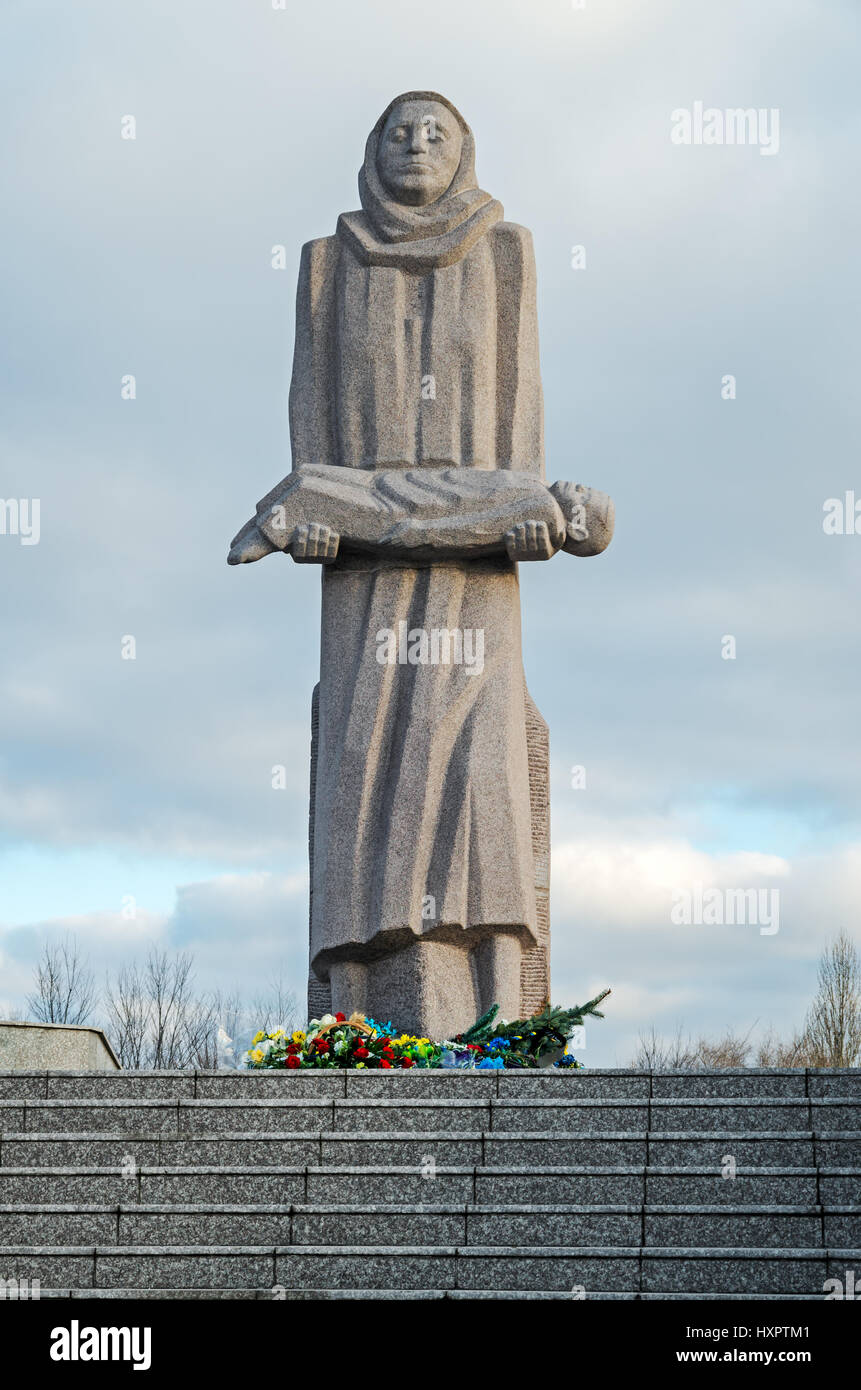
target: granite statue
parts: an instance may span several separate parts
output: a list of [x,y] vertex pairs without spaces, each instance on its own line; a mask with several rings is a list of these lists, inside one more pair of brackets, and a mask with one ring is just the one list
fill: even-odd
[[507,1019],[531,1012],[549,995],[549,810],[547,729],[525,686],[517,565],[565,552],[587,557],[601,552],[613,537],[613,504],[605,494],[578,484],[545,482],[542,391],[539,370],[535,264],[531,238],[476,181],[473,133],[453,104],[437,93],[413,90],[392,100],[370,133],[359,178],[361,210],[340,215],[335,234],[305,244],[299,274],[290,412],[292,471],[262,501],[230,546],[229,563],[241,565],[275,552],[322,567],[320,678],[312,704],[310,835],[311,879],[309,1013],[356,1011],[439,1040],[463,1030],[494,1001]]

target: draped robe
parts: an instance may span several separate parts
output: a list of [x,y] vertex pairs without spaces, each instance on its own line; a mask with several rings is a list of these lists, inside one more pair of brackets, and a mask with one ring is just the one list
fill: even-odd
[[[507,557],[415,563],[353,553],[343,547],[336,562],[323,568],[321,658],[312,820],[311,967],[323,981],[333,959],[372,959],[440,927],[461,929],[467,943],[489,927],[514,929],[527,947],[538,941],[517,568]],[[294,471],[320,462],[350,469],[421,469],[429,491],[439,488],[441,508],[457,506],[449,471],[444,488],[434,470],[517,469],[544,478],[542,398],[539,373],[534,260],[528,231],[497,220],[454,263],[418,270],[364,261],[347,229],[304,246],[300,270],[290,416]],[[453,664],[380,664],[377,635],[413,629],[484,630],[484,670]]]

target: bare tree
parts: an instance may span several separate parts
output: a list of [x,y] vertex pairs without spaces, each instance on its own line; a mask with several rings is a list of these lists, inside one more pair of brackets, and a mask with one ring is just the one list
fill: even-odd
[[741,1068],[746,1066],[751,1049],[750,1037],[753,1030],[744,1035],[734,1033],[731,1029],[727,1029],[717,1041],[713,1042],[703,1037],[698,1040],[696,1046],[696,1066],[705,1069]]
[[775,1032],[773,1028],[769,1028],[757,1045],[755,1053],[755,1065],[759,1067],[800,1067],[809,1065],[806,1043],[803,1033],[794,1032],[788,1039],[781,1039]]
[[294,990],[288,987],[283,976],[283,972],[279,972],[270,984],[267,990],[253,998],[251,1002],[249,1023],[256,1029],[271,1031],[279,1026],[290,1032],[300,1024],[304,1024],[305,1020],[300,1018],[297,998]]
[[695,1066],[695,1050],[691,1039],[684,1037],[681,1026],[678,1027],[675,1035],[668,1039],[658,1034],[653,1024],[650,1029],[639,1034],[636,1054],[631,1064],[634,1068],[650,1070],[682,1069],[691,1071]]
[[79,956],[77,942],[70,934],[60,943],[45,942],[35,971],[36,989],[27,998],[27,1007],[33,1020],[42,1022],[84,1025],[91,1017],[97,1001],[94,978],[87,961]]
[[215,1066],[218,1017],[216,997],[208,994],[197,995],[194,990],[193,957],[184,951],[171,958],[167,952],[152,949],[143,967],[134,964],[122,968],[115,979],[108,977],[106,988],[109,1035],[123,1067],[143,1069],[185,1069],[191,1067],[209,1068]]
[[861,1061],[861,961],[857,948],[846,931],[842,931],[822,952],[818,973],[818,989],[805,1020],[804,1037],[808,1054],[817,1060],[808,1061],[808,1065],[831,1067],[853,1067]]
[[136,962],[120,968],[114,980],[109,975],[106,981],[105,996],[107,1016],[106,1029],[122,1068],[141,1069],[147,1066],[149,1014],[144,978]]
[[684,1038],[680,1027],[673,1039],[663,1039],[653,1027],[640,1035],[632,1067],[648,1069],[680,1068],[684,1069],[744,1067],[753,1051],[755,1066],[766,1067],[851,1067],[861,1064],[861,955],[846,931],[842,931],[823,951],[819,961],[817,993],[809,1008],[803,1028],[786,1039],[780,1038],[770,1027],[753,1050],[749,1033],[741,1036],[728,1030],[716,1043],[702,1037],[695,1042]]
[[680,1025],[673,1037],[665,1038],[652,1026],[649,1031],[639,1034],[637,1051],[631,1065],[637,1069],[666,1070],[670,1069],[691,1070],[734,1068],[746,1066],[750,1049],[750,1035],[738,1035],[728,1029],[716,1042],[703,1037],[696,1040],[685,1036]]

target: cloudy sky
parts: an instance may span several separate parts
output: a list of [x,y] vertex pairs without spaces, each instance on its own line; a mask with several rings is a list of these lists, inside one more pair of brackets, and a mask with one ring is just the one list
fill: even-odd
[[[535,237],[549,476],[594,484],[616,498],[617,538],[603,557],[521,567],[525,659],[530,688],[552,731],[553,997],[569,1004],[611,985],[606,1021],[589,1028],[586,1063],[626,1065],[640,1030],[791,1029],[803,1017],[822,944],[842,926],[859,934],[859,589],[861,534],[825,535],[823,502],[861,489],[859,450],[858,0],[525,0],[439,0],[433,5],[262,0],[5,0],[0,21],[4,174],[0,497],[40,499],[40,543],[0,534],[0,1013],[22,1008],[41,941],[75,931],[98,973],[154,942],[193,949],[201,983],[254,990],[280,969],[304,992],[309,704],[318,663],[319,573],[278,559],[237,571],[225,565],[227,542],[290,463],[286,411],[299,248],[357,205],[356,176],[368,130],[392,95],[408,88],[439,89],[458,105],[476,132],[478,179]],[[695,886],[780,889],[779,931],[671,923],[673,894]],[[673,143],[671,113],[694,105],[779,111],[779,148]],[[271,788],[274,764],[287,767],[286,789]],[[586,787],[572,788],[571,766],[586,767]],[[125,375],[136,377],[136,400],[121,398]],[[271,268],[275,245],[286,247],[286,269]],[[585,247],[585,268],[572,269],[572,246]],[[120,138],[130,114],[137,138]]]

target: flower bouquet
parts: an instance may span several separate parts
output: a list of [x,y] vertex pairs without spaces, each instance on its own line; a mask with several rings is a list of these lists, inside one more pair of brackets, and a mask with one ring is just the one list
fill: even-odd
[[582,1023],[583,1016],[603,1017],[596,1007],[611,991],[606,990],[587,1004],[567,1011],[547,1005],[535,1016],[512,1023],[497,1019],[499,1005],[495,1005],[466,1032],[442,1043],[396,1031],[390,1021],[383,1025],[361,1014],[327,1014],[310,1022],[305,1030],[258,1032],[242,1060],[249,1069],[354,1069],[358,1070],[441,1069],[479,1070],[533,1068],[553,1062],[558,1067],[579,1069],[583,1065],[564,1049],[573,1026]]
[[440,1049],[428,1039],[397,1033],[390,1023],[382,1025],[355,1012],[348,1018],[342,1013],[311,1020],[306,1029],[287,1033],[282,1027],[268,1033],[258,1031],[244,1060],[248,1068],[303,1068],[406,1069],[439,1065],[436,1059]]

